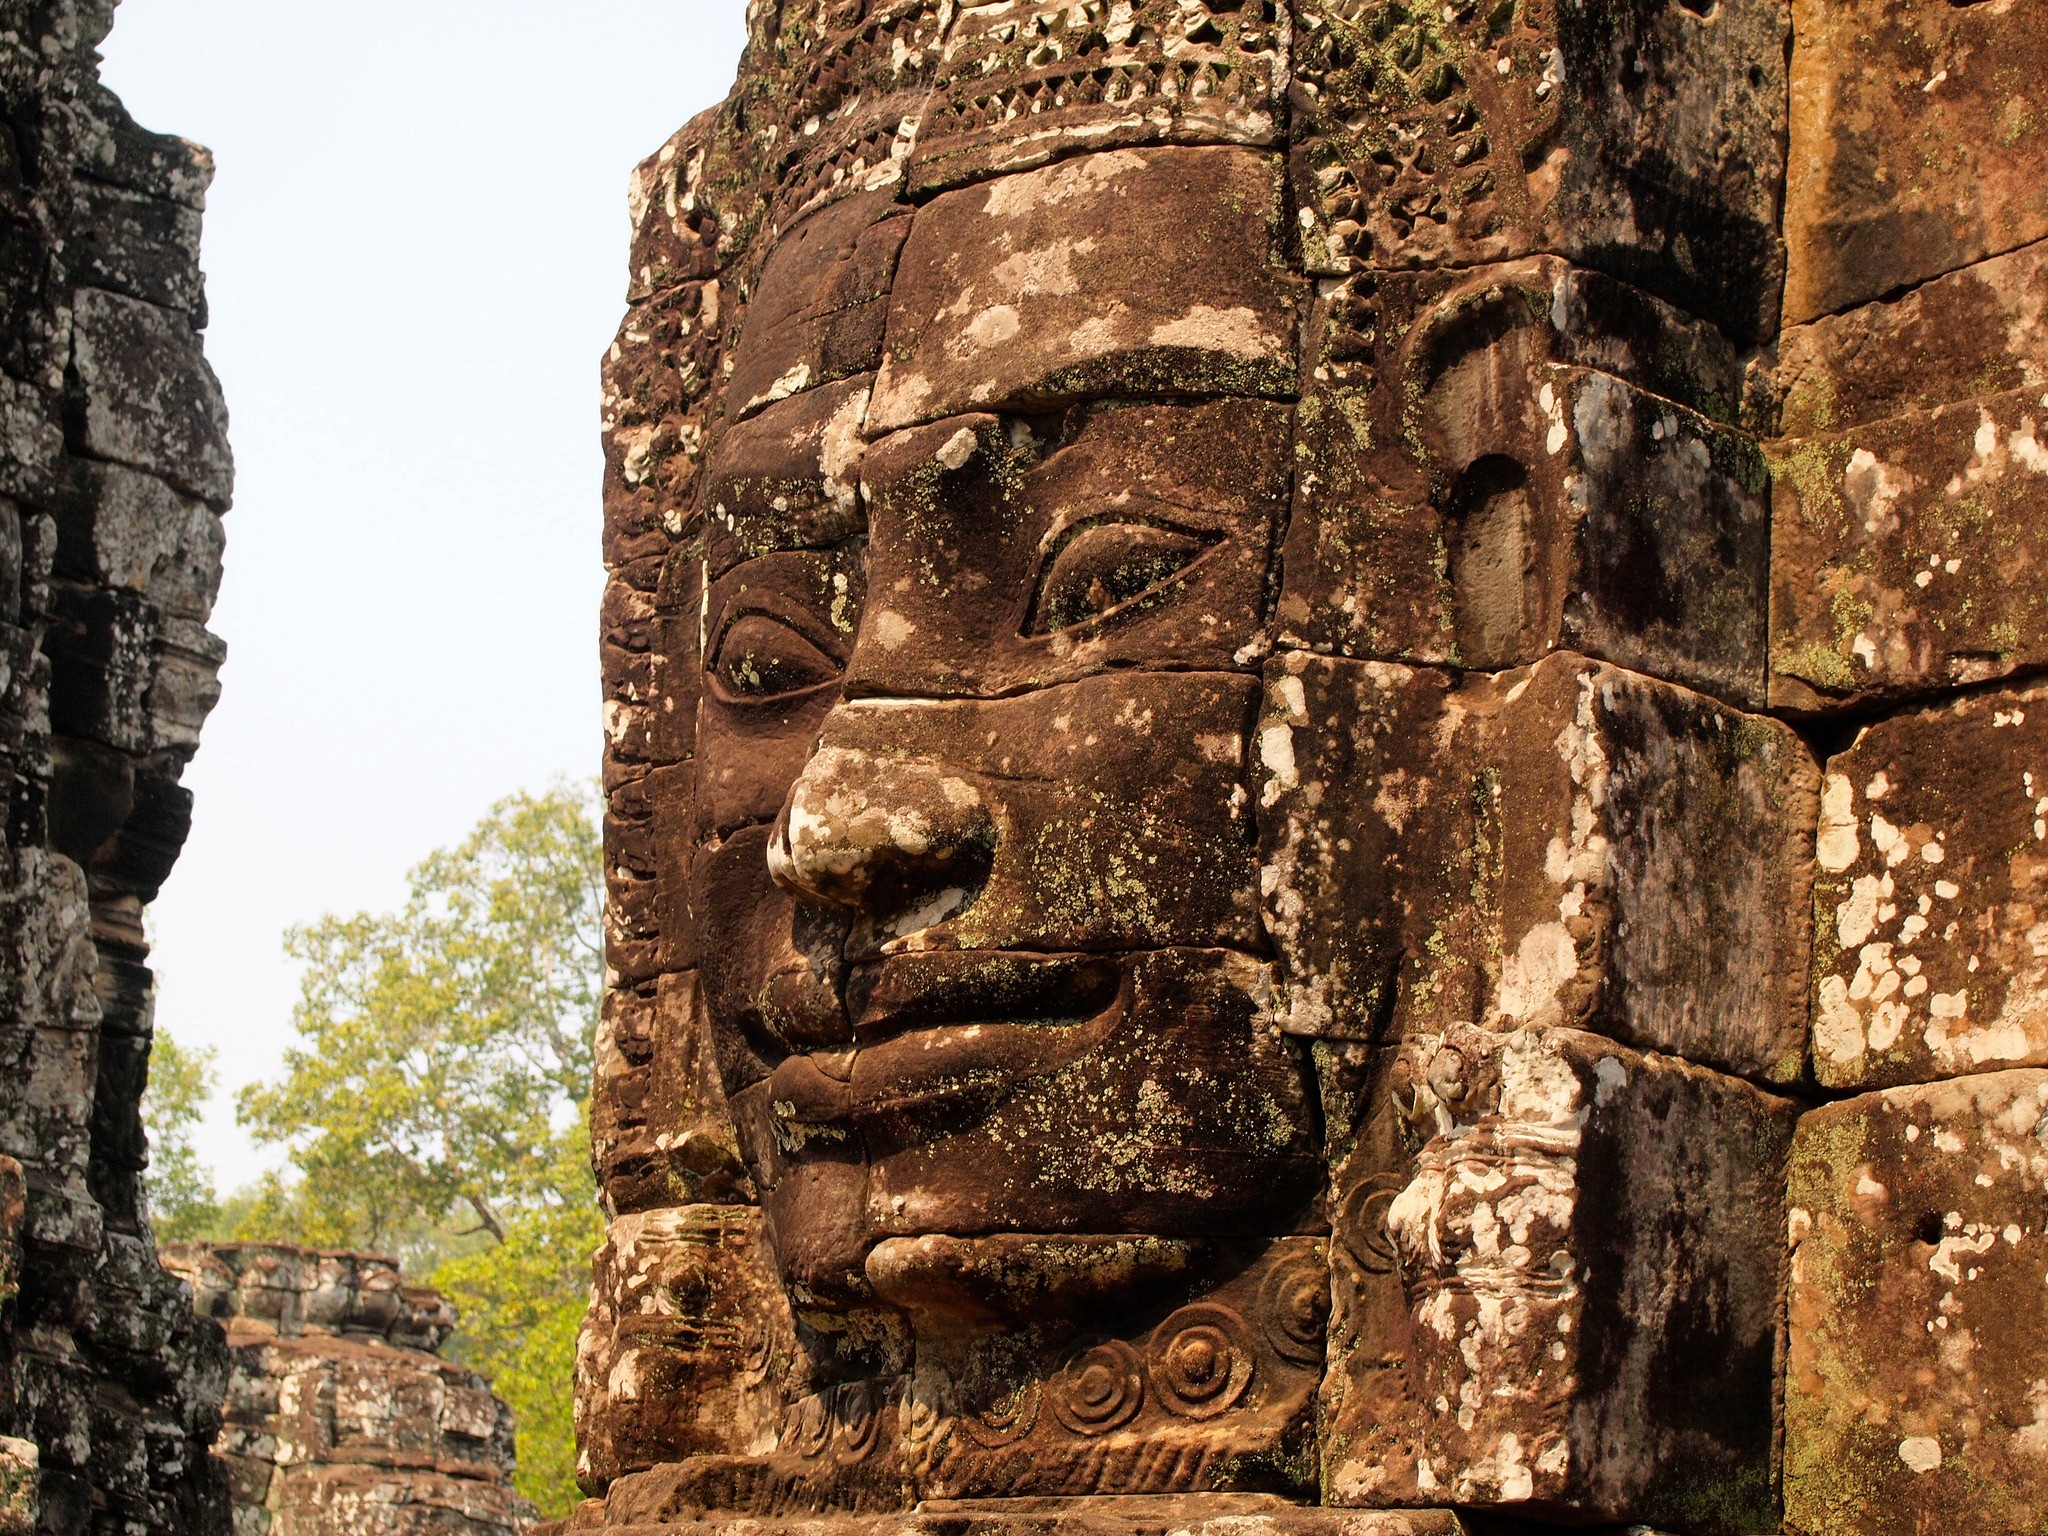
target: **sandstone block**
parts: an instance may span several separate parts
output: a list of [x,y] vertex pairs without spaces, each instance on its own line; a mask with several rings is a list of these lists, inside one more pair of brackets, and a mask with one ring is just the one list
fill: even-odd
[[1751,705],[1762,703],[1769,548],[1767,478],[1761,453],[1732,422],[1744,414],[1742,369],[1724,336],[1638,291],[1550,259],[1482,269],[1355,278],[1317,306],[1315,383],[1299,409],[1299,469],[1278,619],[1285,640],[1372,659],[1450,662],[1485,671],[1534,662],[1551,649],[1577,649]]
[[1783,224],[1791,256],[1784,310],[1789,325],[1851,307],[2048,235],[2048,123],[2040,116],[2035,84],[2048,57],[2048,44],[2032,12],[2016,3],[1897,6],[1877,1],[1795,0],[1789,159]]
[[2048,689],[1979,694],[1930,711],[1896,716],[1863,730],[1852,747],[1829,762],[1822,802],[1815,895],[1814,1058],[1819,1081],[1831,1088],[1877,1087],[2048,1062],[2048,727]]
[[[802,884],[813,903],[876,879],[900,882],[912,900],[885,916],[866,915],[847,952],[854,961],[931,950],[1136,950],[1168,947],[1261,949],[1254,899],[1254,830],[1243,785],[1243,735],[1259,691],[1256,678],[1220,673],[1131,672],[993,700],[848,701],[836,710],[791,799],[776,856],[787,882]],[[892,807],[906,807],[922,824],[918,838],[899,842],[890,818]],[[1092,785],[1086,804],[1073,804],[1063,786]],[[1171,905],[1145,895],[1167,889],[1179,897]]]
[[809,388],[873,371],[880,365],[890,286],[898,255],[911,226],[907,211],[884,192],[841,199],[783,236],[768,256],[757,283],[759,296],[747,311],[726,384],[732,413],[739,416]]
[[721,410],[719,350],[733,321],[723,286],[714,279],[675,286],[629,310],[602,367],[601,423],[605,462],[605,561],[611,572],[628,573],[644,588],[656,584],[647,579],[686,537],[692,520],[706,445],[706,426]]
[[[1334,1319],[1332,1335],[1363,1356],[1326,1449],[1326,1500],[1345,1505],[1461,1504],[1550,1519],[1653,1519],[1685,1531],[1743,1536],[1775,1524],[1772,1420],[1782,1286],[1783,1175],[1798,1106],[1734,1079],[1574,1031],[1530,1027],[1505,1035],[1458,1028],[1405,1041],[1387,1083],[1422,1144],[1410,1167],[1371,1171],[1354,1160],[1338,1202],[1337,1242],[1371,1258],[1391,1245],[1406,1307]],[[1373,1291],[1339,1286],[1340,1303]],[[1346,1228],[1377,1220],[1385,1234]]]
[[1462,1020],[1583,1029],[1762,1079],[1794,1081],[1803,1073],[1806,1005],[1797,971],[1805,954],[1818,771],[1791,730],[1674,686],[1564,653],[1529,669],[1454,684],[1443,673],[1290,654],[1270,661],[1259,741],[1262,882],[1268,925],[1283,958],[1283,1027],[1307,1035],[1367,1042]]
[[984,1238],[927,1237],[886,1241],[868,1261],[878,1294],[910,1309],[918,1330],[918,1350],[904,1450],[911,1480],[921,1499],[1112,1495],[1125,1500],[1177,1489],[1205,1492],[1308,1491],[1303,1475],[1322,1363],[1329,1274],[1322,1241],[1302,1236],[1263,1244],[1110,1237],[1067,1239],[1000,1235]]
[[95,289],[81,290],[76,301],[72,362],[82,422],[82,445],[89,454],[157,474],[218,510],[225,510],[232,494],[232,465],[226,442],[226,414],[219,388],[187,316],[143,301]]
[[[828,1529],[843,1536],[1183,1536],[1242,1536],[1247,1531],[1263,1536],[1524,1536],[1525,1527],[1446,1511],[1339,1510],[1307,1507],[1266,1494],[1201,1494],[1060,1501],[986,1499],[932,1500],[914,1511],[866,1515],[836,1514]],[[635,1536],[706,1536],[735,1522],[712,1519],[687,1519],[635,1526],[609,1522],[602,1507],[573,1515],[559,1530],[536,1526],[533,1536],[608,1529],[633,1532]],[[742,1527],[753,1536],[821,1536],[827,1523],[788,1512],[776,1516],[746,1518]],[[1631,1536],[1656,1536],[1644,1530]]]
[[162,1249],[165,1267],[192,1286],[195,1311],[218,1320],[243,1319],[288,1339],[305,1334],[356,1334],[431,1353],[442,1345],[455,1328],[454,1310],[435,1290],[406,1284],[395,1261],[380,1256],[308,1249],[277,1243],[218,1244],[176,1243]]
[[473,1536],[473,1532],[516,1536],[531,1524],[533,1509],[506,1484],[418,1471],[388,1472],[357,1466],[295,1468],[276,1479],[269,1536]]
[[1743,0],[1706,9],[1528,4],[1508,9],[1384,0],[1365,5],[1295,0],[1296,186],[1309,270],[1335,276],[1363,269],[1477,265],[1540,251],[1555,251],[1645,286],[1751,340],[1774,330],[1784,259],[1775,224],[1784,168],[1786,7],[1778,0]]
[[88,577],[109,587],[142,595],[168,613],[204,623],[217,593],[225,540],[222,519],[207,506],[177,493],[161,479],[114,464],[79,464],[77,494],[58,504],[58,573]]
[[95,288],[115,291],[150,303],[204,318],[203,278],[200,269],[200,210],[173,201],[93,181],[82,181],[65,251],[77,278]]
[[608,993],[598,1033],[591,1115],[593,1152],[607,1204],[617,1214],[690,1204],[751,1203],[752,1184],[741,1163],[694,973],[661,976],[648,995],[621,990]]
[[267,1383],[261,1394],[238,1393],[227,1422],[243,1454],[268,1452],[270,1461],[283,1468],[336,1464],[399,1469],[413,1468],[484,1479],[502,1478],[512,1463],[513,1428],[509,1409],[494,1399],[482,1377],[419,1351],[396,1348],[375,1340],[319,1335],[282,1338],[261,1325],[235,1320],[228,1331],[232,1371],[237,1377]]
[[[1020,1015],[1030,992],[1063,983],[1062,1012],[1095,1015],[1071,1026],[988,1025],[975,1036],[939,1044],[912,1034],[868,1046],[855,1056],[847,1084],[812,1083],[807,1095],[778,1072],[775,1096],[794,1102],[798,1129],[830,1105],[868,1131],[867,1229],[885,1235],[996,1230],[1087,1233],[1145,1230],[1156,1220],[1177,1233],[1229,1236],[1271,1224],[1311,1205],[1317,1181],[1313,1144],[1314,1112],[1297,1046],[1269,1026],[1260,1004],[1272,985],[1270,969],[1236,952],[1158,950],[1108,964],[1040,965],[1018,977]],[[1001,1098],[984,1105],[973,1089],[977,1077],[1006,1084]],[[872,1005],[861,1022],[882,1029],[887,1009]],[[1202,1103],[1208,1119],[1161,1107]],[[975,969],[1000,970],[993,956]]]
[[1780,340],[1776,390],[1781,399],[1779,430],[1792,439],[1813,439],[1986,396],[2048,389],[2048,330],[2040,324],[2048,293],[2048,242],[2039,242],[1928,281],[1906,294],[1788,328]]
[[1285,270],[1279,161],[1250,149],[1169,147],[1107,151],[943,195],[917,210],[891,298],[887,347],[868,427],[875,434],[982,408],[1051,409],[1081,398],[1133,393],[1221,393],[1285,397],[1295,390],[1302,282]]
[[612,1223],[594,1266],[593,1306],[579,1341],[576,1367],[580,1481],[599,1491],[621,1476],[684,1455],[762,1454],[775,1446],[786,1389],[799,1367],[794,1326],[756,1208],[733,1206],[695,1206],[623,1215]]
[[2037,1322],[2047,1245],[2040,1192],[2048,1181],[2048,1072],[2013,1070],[1872,1094],[1818,1109],[1801,1120],[1790,1166],[1790,1343],[1785,1406],[1785,1528],[1797,1536],[1901,1536],[1959,1521],[1983,1532],[2023,1532],[2041,1525],[2048,1502],[2048,1352]]
[[774,123],[762,176],[769,205],[763,230],[771,237],[838,198],[901,187],[943,38],[959,16],[952,0],[867,0],[851,6],[828,0],[805,0],[779,9],[765,100],[753,121]]
[[708,141],[719,131],[722,112],[712,107],[675,133],[659,150],[635,167],[629,186],[628,207],[633,229],[628,300],[635,303],[680,282],[700,281],[714,275],[721,261],[719,220],[703,185]]
[[1774,506],[1771,642],[1772,704],[1796,710],[1914,695],[1995,679],[2048,660],[2048,586],[2040,577],[2048,558],[2039,529],[2048,498],[2048,406],[2032,387],[1890,418],[1852,431],[1773,444]]

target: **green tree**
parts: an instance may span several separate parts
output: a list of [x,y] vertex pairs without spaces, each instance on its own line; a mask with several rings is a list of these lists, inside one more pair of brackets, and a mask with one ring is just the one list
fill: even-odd
[[166,1030],[158,1028],[152,1043],[149,1080],[141,1110],[151,1152],[147,1186],[157,1238],[167,1242],[208,1237],[219,1222],[221,1211],[210,1171],[199,1159],[191,1138],[215,1089],[217,1053],[211,1048],[182,1048]]
[[272,1223],[271,1238],[391,1251],[451,1297],[464,1321],[450,1353],[488,1375],[519,1417],[520,1489],[550,1514],[565,1514],[576,1498],[569,1404],[576,1327],[587,1301],[589,1257],[603,1235],[588,1158],[587,1111],[595,1027],[602,988],[600,834],[587,795],[560,788],[502,800],[460,845],[431,854],[409,874],[410,896],[397,912],[326,918],[287,934],[287,951],[305,966],[294,1021],[299,1038],[278,1079],[242,1089],[237,1110],[258,1141],[285,1148],[293,1176],[229,1199],[237,1229]]

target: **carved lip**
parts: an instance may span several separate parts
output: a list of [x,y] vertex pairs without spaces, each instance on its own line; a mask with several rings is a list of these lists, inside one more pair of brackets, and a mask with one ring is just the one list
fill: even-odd
[[973,1096],[997,1096],[1012,1083],[1058,1070],[1086,1055],[1114,1031],[1126,1011],[1127,967],[1121,956],[1029,954],[1007,951],[954,951],[905,956],[857,969],[847,987],[856,1044],[849,1067],[845,1055],[792,1057],[775,1072],[772,1098],[789,1106],[788,1118],[815,1123],[871,1120],[919,1111]]

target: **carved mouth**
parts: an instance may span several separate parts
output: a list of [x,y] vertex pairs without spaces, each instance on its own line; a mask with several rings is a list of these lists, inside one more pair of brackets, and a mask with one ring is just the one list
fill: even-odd
[[848,1010],[854,1021],[854,1050],[790,1058],[774,1074],[772,1096],[782,1119],[814,1125],[887,1120],[981,1097],[995,1097],[1016,1081],[1051,1073],[1087,1055],[1112,1033],[1124,1014],[1127,967],[1119,957],[959,951],[905,956],[858,968],[848,982]]

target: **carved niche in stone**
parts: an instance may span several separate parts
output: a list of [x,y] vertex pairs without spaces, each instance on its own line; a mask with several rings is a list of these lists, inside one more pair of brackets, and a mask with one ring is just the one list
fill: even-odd
[[1817,768],[1797,733],[1768,716],[1770,504],[1754,353],[1778,326],[1787,22],[1767,0],[1652,8],[1458,0],[756,0],[739,87],[640,170],[633,312],[609,361],[606,648],[612,977],[592,1125],[613,1223],[578,1364],[587,1524],[903,1510],[931,1501],[1167,1494],[1413,1512],[1372,1531],[1445,1532],[1451,1507],[1744,1536],[1774,1525],[1785,1170],[1802,1082]]

